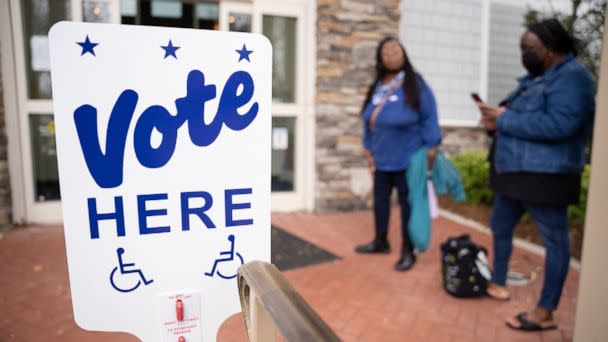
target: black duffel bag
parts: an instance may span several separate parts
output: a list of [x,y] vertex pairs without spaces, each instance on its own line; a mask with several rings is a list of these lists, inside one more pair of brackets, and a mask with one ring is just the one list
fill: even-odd
[[471,240],[469,235],[465,234],[460,236],[448,238],[441,246],[441,259],[443,283],[444,289],[451,295],[462,298],[471,297],[477,297],[485,295],[488,284],[491,278],[491,274],[486,257],[487,253],[485,248],[477,245]]

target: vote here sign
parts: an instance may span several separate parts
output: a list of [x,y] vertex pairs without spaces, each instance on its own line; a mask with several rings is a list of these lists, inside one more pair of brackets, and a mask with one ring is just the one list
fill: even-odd
[[130,332],[145,341],[177,340],[184,334],[212,342],[222,321],[240,310],[236,281],[236,269],[250,260],[270,260],[271,45],[262,35],[185,29],[65,22],[52,26],[49,36],[57,150],[69,275],[75,322],[86,330]]

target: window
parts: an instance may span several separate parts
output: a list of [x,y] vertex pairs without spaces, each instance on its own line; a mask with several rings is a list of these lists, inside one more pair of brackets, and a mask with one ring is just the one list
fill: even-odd
[[263,33],[271,42],[273,46],[273,77],[272,92],[273,102],[282,103],[295,103],[295,77],[296,55],[296,18],[264,15],[263,18]]

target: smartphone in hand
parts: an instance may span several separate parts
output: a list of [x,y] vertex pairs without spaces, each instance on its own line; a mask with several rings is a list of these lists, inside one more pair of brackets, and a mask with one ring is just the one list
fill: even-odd
[[471,93],[471,96],[475,102],[479,103],[483,103],[484,102],[481,98],[477,93]]

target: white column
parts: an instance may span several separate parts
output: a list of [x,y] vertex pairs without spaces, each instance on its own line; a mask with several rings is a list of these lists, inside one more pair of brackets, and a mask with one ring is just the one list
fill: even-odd
[[608,341],[608,324],[606,324],[608,315],[608,296],[606,292],[608,288],[608,272],[606,272],[606,247],[608,243],[608,230],[606,216],[608,212],[608,158],[606,158],[606,150],[608,146],[608,21],[606,21],[604,30],[603,47],[597,94],[597,103],[594,132],[592,157],[587,210],[585,224],[585,232],[583,245],[582,266],[579,288],[574,337],[574,341]]

